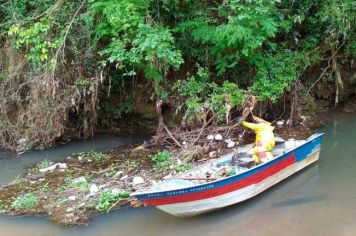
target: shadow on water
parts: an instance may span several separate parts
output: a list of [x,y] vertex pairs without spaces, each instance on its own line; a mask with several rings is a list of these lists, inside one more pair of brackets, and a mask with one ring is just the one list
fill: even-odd
[[[322,131],[326,133],[322,148],[320,159],[317,163],[292,176],[254,198],[237,205],[225,208],[215,212],[192,218],[178,218],[168,215],[153,208],[143,208],[135,209],[125,208],[118,211],[103,215],[95,218],[88,227],[62,228],[51,223],[45,218],[26,217],[13,219],[0,216],[0,235],[22,236],[27,235],[69,236],[73,235],[80,236],[142,235],[148,236],[165,235],[173,236],[184,235],[204,236],[217,235],[302,235],[356,235],[356,226],[354,222],[356,218],[356,190],[355,186],[356,178],[356,159],[354,154],[356,150],[356,115],[334,114],[326,114],[327,125]],[[62,146],[63,151],[54,151],[50,158],[69,155],[78,144]],[[0,176],[4,175],[2,171],[7,168],[0,159],[1,171]],[[26,158],[10,159],[8,163],[21,161]],[[99,145],[96,141],[88,146]],[[16,170],[23,168],[19,163]],[[41,160],[48,157],[40,155]],[[105,138],[105,144],[111,138]]]
[[311,196],[309,197],[303,197],[296,199],[292,199],[285,201],[275,203],[271,206],[276,207],[289,207],[303,204],[307,204],[311,202],[323,201],[327,198],[324,196]]

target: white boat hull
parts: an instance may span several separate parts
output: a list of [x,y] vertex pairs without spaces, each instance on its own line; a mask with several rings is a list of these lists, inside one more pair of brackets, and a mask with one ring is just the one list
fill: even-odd
[[[282,153],[271,160],[267,162],[246,170],[241,171],[234,175],[213,181],[186,187],[180,186],[170,190],[157,190],[153,189],[146,192],[138,192],[131,195],[143,201],[145,205],[153,206],[172,215],[183,217],[186,216],[192,216],[215,210],[247,200],[255,196],[283,180],[318,160],[320,151],[321,142],[323,134],[316,134],[303,141],[297,141],[295,146],[282,149]],[[203,172],[210,168],[208,163],[199,168],[191,170],[188,174]],[[230,162],[233,154],[229,154],[218,159],[220,163]]]
[[285,179],[309,165],[315,162],[319,159],[319,150],[305,159],[290,166],[274,175],[267,178],[261,182],[232,192],[215,197],[210,198],[202,200],[181,203],[158,206],[156,207],[159,209],[174,216],[183,217],[193,216],[216,210],[221,208],[235,204],[244,201],[253,197],[264,191]]

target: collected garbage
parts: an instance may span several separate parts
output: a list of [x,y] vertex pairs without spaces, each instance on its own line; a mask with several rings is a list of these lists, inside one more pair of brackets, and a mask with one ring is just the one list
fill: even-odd
[[277,145],[271,150],[272,159],[267,160],[262,158],[260,162],[256,163],[253,154],[254,144],[241,146],[234,151],[219,158],[197,167],[183,174],[172,176],[156,186],[155,188],[160,188],[154,190],[166,190],[190,187],[198,184],[217,180],[245,172],[252,168],[270,161],[294,148],[300,146],[306,142],[305,140],[298,140],[290,139],[286,141],[279,137],[276,138]]

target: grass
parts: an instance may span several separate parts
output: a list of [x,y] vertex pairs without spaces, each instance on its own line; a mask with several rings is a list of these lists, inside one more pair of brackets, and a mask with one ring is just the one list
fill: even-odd
[[106,190],[108,191],[105,191],[100,194],[98,204],[96,205],[96,209],[102,212],[106,212],[110,210],[119,200],[124,199],[129,197],[129,193],[127,192],[116,193],[111,190]]
[[30,209],[39,204],[39,200],[38,197],[31,192],[30,192],[28,193],[27,193],[18,197],[13,203],[12,201],[11,207],[17,210],[24,209]]

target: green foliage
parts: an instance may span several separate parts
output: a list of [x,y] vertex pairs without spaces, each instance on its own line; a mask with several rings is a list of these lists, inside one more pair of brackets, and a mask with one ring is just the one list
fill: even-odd
[[47,182],[46,184],[40,187],[40,191],[46,193],[49,191],[49,187]]
[[[220,122],[228,117],[230,110],[238,110],[247,97],[254,95],[261,101],[277,101],[290,87],[293,82],[301,78],[307,67],[324,67],[331,55],[335,54],[339,64],[352,64],[356,53],[356,8],[354,0],[297,0],[231,0],[227,1],[169,0],[160,1],[146,0],[91,0],[87,1],[19,0],[0,3],[0,55],[3,59],[0,64],[0,85],[7,84],[14,87],[3,86],[0,94],[10,91],[3,99],[18,91],[15,100],[32,109],[28,104],[38,104],[47,116],[36,123],[30,117],[18,126],[22,137],[25,131],[32,140],[46,140],[46,136],[51,136],[50,143],[59,138],[67,128],[67,119],[58,115],[77,112],[79,132],[88,129],[88,123],[96,124],[95,120],[107,120],[106,127],[119,120],[123,114],[134,113],[138,96],[144,96],[148,99],[159,98],[167,104],[172,104],[178,100],[177,107],[182,107],[185,120],[195,124],[198,118],[208,114]],[[45,124],[50,131],[44,135],[31,135],[30,123]],[[25,56],[27,63],[22,63],[21,58],[13,58],[2,53],[10,52],[9,47],[17,49],[13,56],[20,57]],[[331,66],[328,71],[329,80],[320,80],[335,87]],[[3,128],[4,135],[18,133],[7,130],[8,125]],[[10,137],[3,140],[18,140],[18,137]],[[138,93],[143,85],[145,94]],[[23,70],[18,69],[16,64],[23,65]],[[31,110],[27,114],[39,115]],[[50,109],[57,108],[55,115]],[[90,106],[92,112],[90,117],[88,110]],[[100,114],[100,119],[96,119],[96,114]],[[37,103],[33,102],[34,97],[38,99]],[[38,87],[45,88],[39,92]],[[3,111],[12,110],[5,107]],[[8,83],[12,79],[17,81]],[[315,81],[308,81],[308,85]]]
[[130,194],[129,193],[124,191],[119,193],[114,192],[111,190],[107,190],[103,192],[102,192],[99,197],[98,204],[96,205],[96,209],[102,212],[105,212],[109,210],[115,204],[120,200],[123,199],[128,198]]
[[91,151],[89,152],[88,152],[80,154],[81,157],[85,160],[90,160],[94,162],[95,163],[99,163],[108,161],[111,158],[110,155],[101,152]]
[[75,180],[71,177],[67,177],[65,180],[65,189],[69,189],[73,188],[71,189],[87,190],[89,189],[89,185],[90,185],[88,181],[83,182],[79,182],[73,181]]
[[58,207],[59,207],[65,204],[68,200],[69,199],[54,199],[51,203],[53,206]]
[[0,72],[0,83],[5,81],[9,80],[9,77],[4,74],[1,74]]
[[[59,59],[59,55],[63,53],[60,50],[65,43],[65,41],[69,41],[68,34],[74,22],[70,21],[75,11],[83,6],[80,2],[71,1],[59,2],[52,0],[41,1],[24,0],[11,4],[6,4],[4,10],[10,19],[2,24],[0,20],[0,25],[5,25],[7,30],[8,35],[14,42],[14,47],[25,52],[25,57],[32,65],[35,70],[45,65],[52,70],[55,69]],[[72,37],[71,40],[75,41]]]
[[1,199],[0,201],[0,214],[2,214],[6,212],[6,210],[5,206],[2,201]]
[[35,166],[28,171],[32,174],[35,174],[39,172],[40,169],[46,168],[54,164],[54,163],[46,159],[44,160],[43,160],[40,162],[35,165],[37,166]]
[[273,55],[269,54],[264,54],[254,58],[253,62],[256,66],[258,70],[256,74],[256,77],[252,86],[250,89],[251,92],[259,97],[261,101],[269,100],[271,101],[275,101],[283,94],[285,90],[289,88],[290,84],[294,81],[298,79],[301,73],[301,69],[299,65],[301,65],[303,61],[303,57],[295,53],[288,51],[287,51]]
[[163,172],[169,170],[175,163],[174,158],[173,160],[173,155],[171,152],[165,151],[161,151],[156,154],[152,156],[151,155],[151,160],[152,160],[154,165],[153,166],[154,170],[161,172]]
[[[156,24],[152,24],[145,22],[146,10],[150,2],[144,0],[128,1],[93,1],[91,8],[91,14],[92,18],[99,17],[100,21],[95,28],[95,44],[101,40],[109,40],[109,46],[99,52],[105,59],[102,64],[107,65],[115,63],[117,68],[121,70],[122,74],[127,77],[136,76],[138,71],[143,71],[146,78],[157,82],[161,82],[170,68],[178,68],[183,61],[181,53],[175,48],[174,39],[169,29],[162,25]],[[156,94],[163,94],[162,89],[155,86]]]
[[[277,23],[274,14],[275,10],[275,1],[252,0],[252,1],[233,0],[228,2],[227,6],[221,5],[214,14],[218,15],[214,18],[208,18],[199,16],[196,18],[181,22],[176,29],[180,32],[189,32],[194,41],[206,45],[211,45],[210,53],[216,57],[216,67],[218,75],[222,75],[230,68],[235,67],[241,58],[250,56],[265,43],[267,39],[275,35],[277,28]],[[219,20],[223,17],[223,21]]]
[[140,164],[139,161],[135,160],[127,160],[124,162],[124,166],[125,170],[130,171],[137,170],[135,169],[139,168]]
[[[110,126],[115,124],[123,115],[127,115],[133,113],[134,111],[134,105],[133,96],[129,95],[119,102],[114,102],[108,99],[102,99],[99,104],[100,108],[100,111],[102,119],[101,121],[106,125]],[[124,91],[124,93],[128,92],[129,91]]]
[[197,76],[190,76],[187,80],[183,81],[178,81],[175,87],[178,91],[180,95],[185,97],[186,112],[185,113],[185,120],[189,121],[193,121],[196,116],[207,111],[211,111],[216,117],[220,121],[224,118],[227,112],[234,108],[243,103],[245,98],[244,93],[238,86],[237,84],[226,81],[220,86],[214,82],[210,82],[208,78],[208,74],[203,68],[198,68]]
[[79,79],[75,81],[75,85],[83,87],[85,87],[89,85],[90,85],[90,81],[86,79]]
[[53,162],[50,161],[46,159],[43,160],[37,164],[37,166],[39,169],[46,168],[54,164],[53,163]]
[[62,193],[66,191],[67,190],[67,186],[63,185],[59,186],[56,190],[57,192]]
[[30,209],[34,207],[39,204],[39,200],[37,196],[30,192],[28,193],[27,193],[18,197],[13,203],[12,201],[11,207],[15,209],[16,210],[26,209]]
[[15,47],[18,49],[24,46],[28,47],[30,51],[26,54],[26,58],[31,62],[38,64],[42,62],[48,61],[49,59],[50,52],[58,48],[61,41],[57,40],[51,41],[53,40],[49,39],[50,23],[44,21],[37,22],[28,28],[21,28],[17,26],[12,26],[9,30],[9,36],[17,36]]
[[153,162],[153,168],[155,171],[162,172],[170,170],[174,170],[179,173],[184,172],[192,168],[191,164],[185,163],[180,163],[179,165],[178,160],[177,160],[173,157],[173,153],[166,151],[161,151],[156,154],[150,157]]
[[191,169],[192,167],[192,165],[185,163],[184,164],[178,165],[175,169],[177,173],[183,173]]

